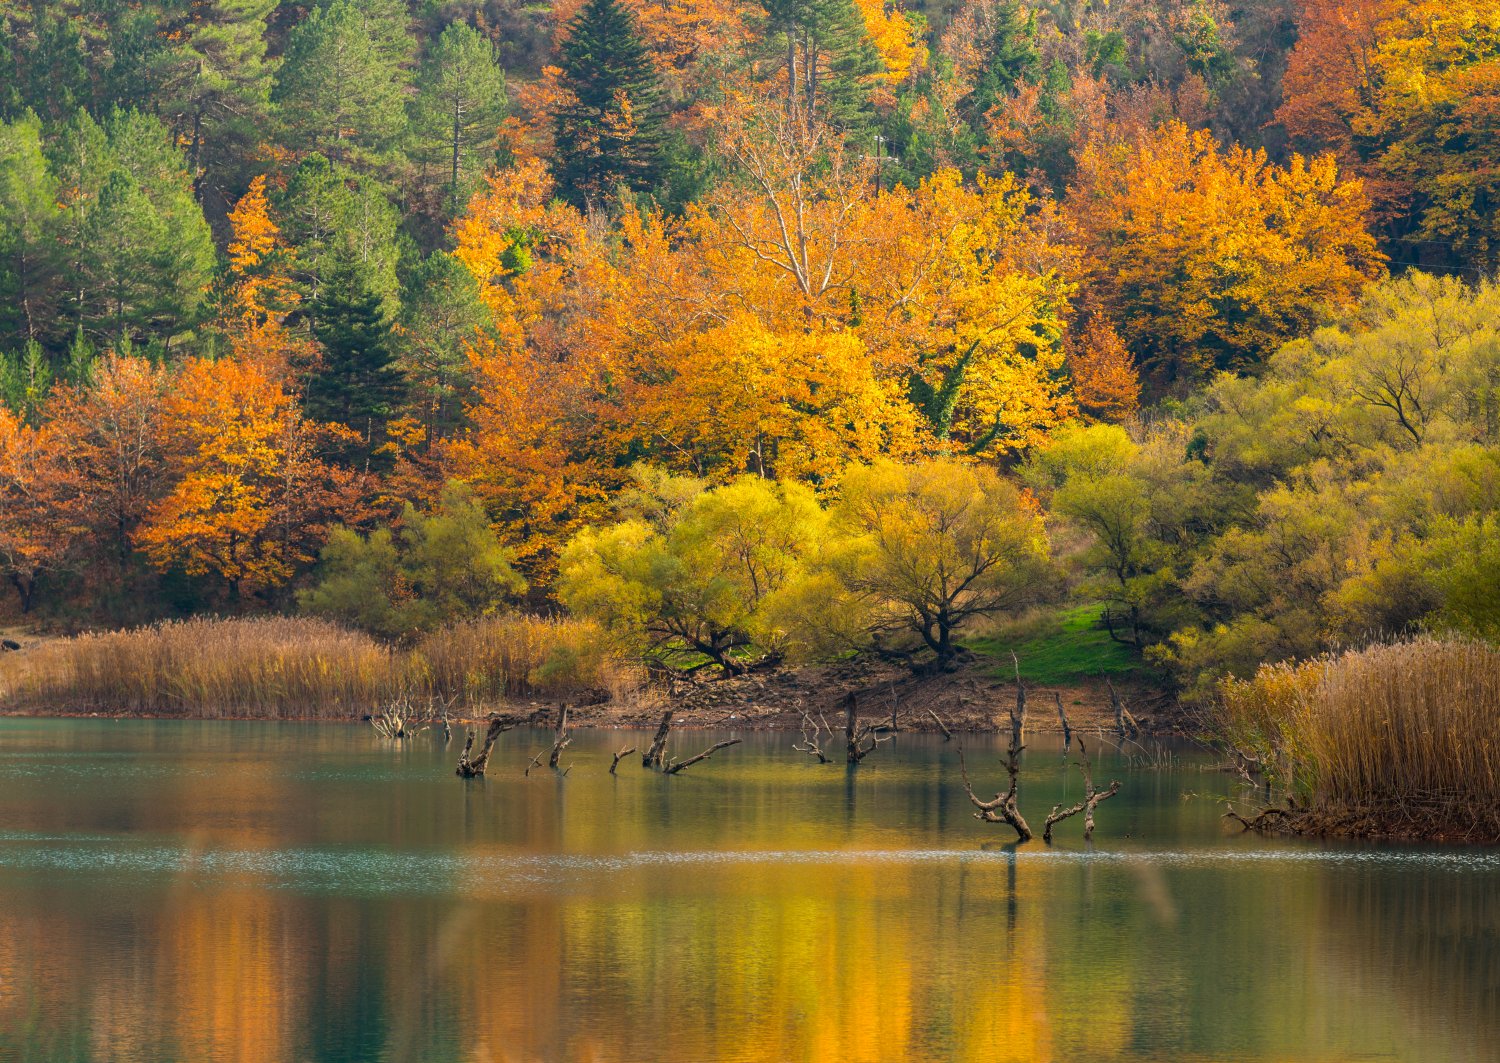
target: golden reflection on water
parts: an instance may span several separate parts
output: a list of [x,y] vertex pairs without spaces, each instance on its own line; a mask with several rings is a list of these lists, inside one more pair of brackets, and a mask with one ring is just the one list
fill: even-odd
[[[1500,893],[1496,874],[1308,859],[1175,862],[1150,856],[1180,842],[1235,856],[1231,842],[1209,832],[1218,813],[1177,796],[1204,777],[1144,783],[1101,824],[1100,853],[1107,858],[1131,831],[1146,848],[1131,859],[1087,859],[1078,840],[963,859],[995,839],[944,798],[930,751],[906,751],[911,763],[849,783],[833,773],[800,790],[769,757],[678,787],[654,778],[505,780],[483,789],[440,777],[441,756],[361,775],[371,757],[346,735],[323,747],[288,742],[206,774],[193,763],[92,794],[68,777],[0,775],[0,813],[34,833],[0,841],[0,1061],[472,1061],[974,1063],[1119,1060],[1331,1063],[1383,1059],[1435,1062],[1500,1059]],[[172,854],[170,866],[98,870],[121,836]],[[917,859],[878,855],[903,848],[923,850]],[[15,863],[34,849],[44,870]],[[793,860],[763,851],[817,851]],[[287,770],[299,754],[316,769]]]

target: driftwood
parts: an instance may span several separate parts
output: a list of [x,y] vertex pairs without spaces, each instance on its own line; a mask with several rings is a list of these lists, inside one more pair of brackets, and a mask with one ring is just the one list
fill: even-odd
[[706,760],[719,750],[733,746],[741,743],[743,739],[735,738],[722,741],[680,763],[674,760],[665,765],[662,770],[666,774],[676,774],[701,761]]
[[667,739],[671,728],[674,714],[673,710],[668,709],[664,713],[652,742],[642,756],[642,766],[647,769],[658,769],[662,767]]
[[927,711],[935,721],[944,737],[944,742],[951,741],[953,734],[948,727],[935,711],[930,708]]
[[1060,805],[1055,805],[1045,820],[1043,838],[1044,842],[1050,844],[1052,839],[1052,829],[1054,825],[1080,812],[1084,813],[1084,840],[1091,839],[1094,828],[1094,811],[1098,804],[1116,795],[1121,787],[1119,781],[1112,781],[1108,789],[1104,791],[1096,791],[1092,777],[1091,766],[1087,753],[1085,740],[1080,736],[1080,753],[1078,762],[1084,781],[1084,801],[1065,809]]
[[1018,809],[1016,801],[1019,766],[1018,759],[1023,747],[1012,744],[1007,751],[1007,768],[1009,783],[1007,790],[996,794],[995,798],[989,801],[983,801],[977,797],[969,781],[962,746],[958,750],[964,789],[976,809],[975,818],[985,822],[1009,824],[1016,832],[1018,842],[1028,842],[1033,836],[1030,828]]
[[1107,684],[1115,717],[1117,733],[1123,738],[1128,737],[1133,738],[1139,735],[1139,727],[1120,696],[1111,679],[1106,677]]
[[608,772],[615,776],[619,762],[625,757],[636,752],[636,746],[630,746],[621,749],[613,754],[613,759]]
[[559,759],[563,750],[572,740],[567,731],[568,710],[565,703],[558,706],[558,719],[554,734],[554,742],[549,755],[549,767],[555,770],[559,768]]
[[481,777],[485,775],[489,758],[500,734],[513,728],[515,723],[493,715],[489,721],[483,745],[478,755],[471,758],[477,731],[472,727],[468,729],[466,740],[457,765],[456,774],[464,778]]
[[881,735],[885,725],[874,726],[867,724],[860,724],[858,720],[858,697],[853,691],[845,696],[845,722],[846,762],[850,765],[857,765],[882,742],[890,740],[890,735]]
[[1065,752],[1071,745],[1071,727],[1060,692],[1053,691],[1053,695],[1059,720],[1063,731]]
[[[812,719],[808,713],[803,711],[803,725],[801,731],[802,742],[793,744],[792,749],[814,756],[820,765],[829,763],[829,758],[821,747],[818,738],[821,731],[826,728],[826,721],[820,723]],[[832,731],[828,729],[831,736]]]
[[535,752],[527,765],[523,770],[523,776],[528,777],[532,769],[540,766],[542,758],[547,751],[546,749]]

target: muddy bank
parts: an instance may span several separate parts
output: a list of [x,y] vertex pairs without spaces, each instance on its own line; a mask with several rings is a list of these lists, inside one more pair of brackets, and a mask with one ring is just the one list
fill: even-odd
[[1381,808],[1301,807],[1288,803],[1241,814],[1234,811],[1226,813],[1225,818],[1239,824],[1244,830],[1266,835],[1390,843],[1418,843],[1488,845],[1500,844],[1500,813],[1493,809],[1449,808],[1439,804],[1427,806],[1394,804]]
[[[861,719],[892,721],[900,730],[989,732],[1009,727],[1009,714],[1015,703],[1015,682],[993,676],[993,662],[978,662],[950,674],[914,677],[909,670],[877,661],[853,661],[836,665],[785,669],[725,678],[709,677],[677,680],[648,690],[627,702],[605,702],[570,706],[570,717],[576,726],[625,727],[654,726],[664,708],[673,708],[678,727],[734,727],[755,730],[798,730],[805,714],[834,723],[842,720],[846,698],[855,696]],[[1115,720],[1108,684],[1103,678],[1062,686],[1027,686],[1026,728],[1030,733],[1062,731],[1056,704],[1060,698],[1073,731],[1114,730]],[[1162,735],[1198,734],[1196,719],[1183,712],[1171,694],[1154,685],[1116,679],[1115,686],[1143,733]],[[530,702],[510,708],[541,724],[556,711],[556,703]]]

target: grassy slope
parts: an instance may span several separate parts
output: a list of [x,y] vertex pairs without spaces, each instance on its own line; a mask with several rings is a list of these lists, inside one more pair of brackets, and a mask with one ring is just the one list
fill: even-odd
[[1088,605],[1059,611],[1039,621],[984,637],[965,640],[965,645],[978,654],[997,659],[992,673],[1001,679],[1014,675],[1010,654],[1013,650],[1019,659],[1023,680],[1040,685],[1064,685],[1080,680],[1107,675],[1124,675],[1143,669],[1142,663],[1128,646],[1112,640],[1100,622],[1102,606]]

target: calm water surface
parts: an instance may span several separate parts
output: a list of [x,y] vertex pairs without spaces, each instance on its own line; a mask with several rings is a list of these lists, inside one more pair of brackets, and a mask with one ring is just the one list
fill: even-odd
[[[1098,774],[1123,780],[1123,794],[1101,807],[1095,845],[1084,846],[1079,819],[1061,825],[1059,845],[1004,848],[1004,829],[975,822],[956,779],[952,744],[903,735],[852,774],[792,752],[793,735],[758,735],[674,779],[645,774],[636,757],[608,776],[609,751],[642,736],[583,732],[566,752],[567,778],[521,769],[549,737],[520,731],[502,737],[489,779],[467,784],[451,775],[456,752],[423,737],[398,749],[362,727],[224,723],[0,720],[0,1061],[71,1061],[741,1061],[1491,1061],[1500,1059],[1500,853],[1270,842],[1227,832],[1218,818],[1235,783],[1190,754],[1154,771],[1107,759]],[[1028,752],[1021,807],[1036,828],[1051,805],[1081,788],[1043,739]],[[993,787],[1001,777],[989,738],[968,741],[970,765]],[[719,736],[687,733],[674,742],[686,754]]]

